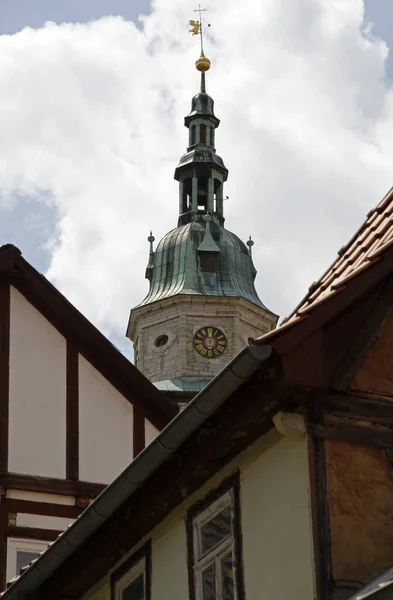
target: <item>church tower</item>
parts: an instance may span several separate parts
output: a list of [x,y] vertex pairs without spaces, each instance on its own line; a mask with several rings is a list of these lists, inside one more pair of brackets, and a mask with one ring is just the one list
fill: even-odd
[[252,259],[252,238],[245,243],[224,227],[224,185],[229,173],[215,148],[215,134],[220,122],[214,113],[214,101],[206,92],[205,72],[210,68],[210,60],[204,56],[203,50],[195,65],[201,75],[200,91],[192,99],[191,112],[185,118],[185,125],[188,129],[188,146],[175,171],[174,177],[179,183],[179,214],[177,227],[165,235],[154,250],[154,236],[149,235],[150,251],[146,277],[149,281],[149,290],[145,300],[131,311],[127,335],[134,343],[136,366],[172,401],[183,402],[194,396],[247,344],[249,338],[259,336],[275,327],[278,317],[266,308],[259,298],[254,286],[256,272]]

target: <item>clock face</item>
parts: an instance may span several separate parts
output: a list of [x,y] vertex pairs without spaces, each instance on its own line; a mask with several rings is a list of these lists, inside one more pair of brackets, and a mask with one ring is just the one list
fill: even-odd
[[218,328],[210,326],[206,326],[206,327],[199,329],[195,334],[193,339],[195,348],[198,353],[207,358],[215,358],[220,356],[225,351],[227,344],[227,340],[225,334]]

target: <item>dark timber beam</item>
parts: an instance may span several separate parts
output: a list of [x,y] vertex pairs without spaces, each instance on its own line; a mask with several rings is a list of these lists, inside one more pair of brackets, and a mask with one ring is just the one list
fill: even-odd
[[393,276],[390,276],[380,294],[369,316],[363,324],[354,342],[350,348],[346,353],[331,381],[331,387],[338,390],[344,390],[348,388],[365,360],[368,353],[379,337],[387,320],[392,313],[393,305]]

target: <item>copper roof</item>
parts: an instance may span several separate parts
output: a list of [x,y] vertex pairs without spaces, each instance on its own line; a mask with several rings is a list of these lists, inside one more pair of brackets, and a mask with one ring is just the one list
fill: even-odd
[[256,272],[252,259],[246,245],[237,236],[214,221],[210,225],[211,240],[215,245],[217,258],[214,270],[208,272],[203,270],[200,261],[200,256],[206,236],[206,224],[202,214],[196,214],[193,221],[176,228],[167,233],[159,243],[154,254],[149,292],[139,306],[149,304],[170,297],[183,294],[190,295],[241,297],[264,309],[268,310],[260,299],[256,291],[254,283]]

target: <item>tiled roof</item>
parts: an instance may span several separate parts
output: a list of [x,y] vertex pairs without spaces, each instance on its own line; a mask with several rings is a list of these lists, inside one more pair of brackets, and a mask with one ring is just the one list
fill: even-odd
[[307,295],[284,322],[288,323],[306,314],[312,310],[319,304],[325,301],[331,296],[339,292],[349,281],[381,259],[383,252],[393,244],[393,187],[378,205],[368,213],[366,220],[352,238],[347,245],[339,250],[337,258],[319,280],[311,285]]

